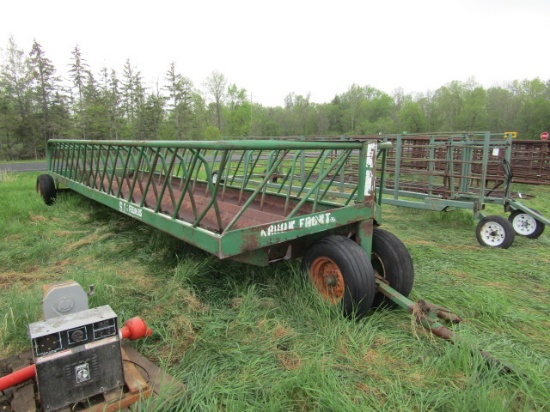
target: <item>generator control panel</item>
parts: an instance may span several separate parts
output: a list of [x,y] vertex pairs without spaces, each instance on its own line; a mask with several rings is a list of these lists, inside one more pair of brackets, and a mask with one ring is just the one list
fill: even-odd
[[105,306],[83,311],[73,314],[50,319],[50,320],[31,324],[29,329],[35,358],[69,349],[101,340],[118,334],[117,317],[109,306]]
[[124,381],[117,316],[108,305],[55,317],[28,325],[31,340],[37,380],[42,406],[46,411],[52,411],[77,402],[88,397],[122,386]]

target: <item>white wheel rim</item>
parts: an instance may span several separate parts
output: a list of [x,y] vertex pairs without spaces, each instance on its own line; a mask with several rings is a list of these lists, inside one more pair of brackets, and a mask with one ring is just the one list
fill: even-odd
[[503,226],[493,221],[485,223],[481,228],[480,233],[482,239],[483,239],[484,243],[490,246],[497,246],[501,245],[504,241],[506,236],[505,230]]
[[526,236],[533,234],[536,230],[537,225],[537,221],[531,216],[525,213],[516,215],[513,219],[512,224],[514,228],[515,232],[521,235]]
[[215,172],[212,176],[212,183],[215,184],[217,183],[218,178],[218,174],[216,173]]

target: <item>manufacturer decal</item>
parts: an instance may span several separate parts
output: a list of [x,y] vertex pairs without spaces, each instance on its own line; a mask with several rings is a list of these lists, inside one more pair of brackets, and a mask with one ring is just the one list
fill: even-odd
[[134,217],[142,218],[142,209],[139,207],[133,206],[133,205],[121,200],[120,202],[119,200],[119,211]]
[[310,216],[299,218],[289,221],[270,225],[267,229],[262,229],[260,233],[260,237],[271,237],[271,236],[301,228],[309,228],[318,226],[327,225],[336,221],[334,217],[331,216],[331,213],[324,213],[318,215]]

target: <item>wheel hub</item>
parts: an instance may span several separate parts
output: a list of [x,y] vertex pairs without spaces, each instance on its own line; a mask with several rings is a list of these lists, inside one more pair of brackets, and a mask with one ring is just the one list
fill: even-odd
[[334,261],[326,257],[319,257],[313,261],[310,267],[309,274],[315,286],[321,295],[327,300],[333,303],[340,301],[344,295],[344,281],[343,276],[339,268]]
[[497,223],[493,222],[489,222],[482,227],[481,233],[485,240],[488,245],[494,246],[498,246],[504,241],[505,237],[505,233],[504,228]]
[[526,236],[531,234],[535,232],[536,228],[536,220],[528,214],[518,214],[513,220],[513,226],[515,231],[519,234]]

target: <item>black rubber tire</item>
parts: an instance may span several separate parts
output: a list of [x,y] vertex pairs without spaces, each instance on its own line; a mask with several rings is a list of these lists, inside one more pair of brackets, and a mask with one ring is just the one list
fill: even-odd
[[42,174],[38,176],[36,184],[36,190],[41,196],[46,204],[47,205],[52,205],[57,197],[57,191],[54,180],[50,175],[46,174]]
[[[391,287],[406,297],[410,294],[414,283],[414,268],[412,259],[410,253],[401,240],[391,233],[383,229],[375,228],[373,232],[372,249],[371,261],[375,274],[386,280]],[[382,293],[377,293],[372,306],[377,307],[384,303],[390,306],[395,304],[390,300],[386,299]]]
[[[513,211],[508,218],[512,225],[516,234],[532,239],[536,239],[541,236],[545,229],[545,225],[528,214],[520,210]],[[531,209],[537,213],[541,213],[535,209]]]
[[506,249],[510,247],[513,243],[515,238],[515,232],[513,227],[509,220],[501,216],[494,215],[488,216],[481,219],[476,228],[476,237],[478,241],[482,246],[495,247]]
[[[343,312],[346,316],[354,315],[358,317],[365,315],[370,311],[376,291],[374,272],[370,261],[365,252],[357,243],[346,237],[331,235],[316,241],[306,252],[302,260],[302,270],[310,279],[324,297],[329,301],[341,305]],[[335,279],[329,277],[330,273],[322,279],[325,283],[321,285],[317,282],[319,275],[315,273],[317,267],[335,266],[337,267],[340,284],[334,285],[329,282]],[[335,293],[336,296],[330,296],[333,290],[339,289],[341,293]],[[331,262],[324,265],[323,262]]]

